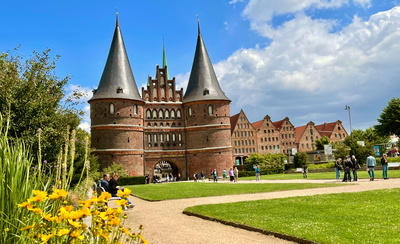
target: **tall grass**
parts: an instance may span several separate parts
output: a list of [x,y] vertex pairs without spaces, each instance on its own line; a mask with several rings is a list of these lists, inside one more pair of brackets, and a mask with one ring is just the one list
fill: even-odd
[[37,189],[49,190],[52,180],[48,174],[43,174],[42,168],[32,166],[32,156],[29,149],[21,139],[15,139],[11,141],[8,135],[8,121],[4,127],[3,120],[0,114],[0,177],[3,177],[0,181],[0,243],[17,243],[19,240],[19,229],[24,226],[23,222],[34,216],[25,209],[18,208],[17,204],[21,203],[32,196],[32,190]]

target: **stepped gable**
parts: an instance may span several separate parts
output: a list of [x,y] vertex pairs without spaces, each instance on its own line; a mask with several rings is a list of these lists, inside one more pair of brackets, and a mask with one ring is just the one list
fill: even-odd
[[122,36],[119,24],[118,15],[117,16],[116,26],[107,61],[98,87],[94,92],[93,97],[89,101],[101,99],[125,99],[143,101],[138,91],[129,61]]
[[200,32],[200,28],[198,24],[198,35],[195,54],[190,76],[187,88],[184,97],[183,102],[185,103],[197,101],[218,100],[223,100],[230,101],[230,99],[226,97],[220,86],[208,54],[203,40]]

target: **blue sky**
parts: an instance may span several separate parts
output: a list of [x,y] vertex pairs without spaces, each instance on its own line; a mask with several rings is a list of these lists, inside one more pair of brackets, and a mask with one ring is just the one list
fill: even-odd
[[[50,47],[52,56],[61,55],[56,71],[59,77],[72,76],[67,87],[67,93],[78,86],[89,92],[98,85],[107,57],[115,26],[116,8],[118,8],[121,31],[139,91],[146,84],[148,75],[154,76],[156,64],[162,65],[162,46],[164,37],[170,76],[175,76],[179,86],[185,89],[193,60],[197,34],[197,15],[199,15],[202,35],[222,88],[231,100],[231,116],[243,109],[251,123],[260,120],[268,113],[274,122],[288,116],[295,126],[301,126],[312,120],[317,124],[341,120],[349,132],[348,112],[343,109],[347,103],[351,108],[353,129],[364,129],[376,124],[381,111],[392,97],[399,97],[400,83],[400,2],[383,0],[302,0],[262,0],[144,1],[0,1],[0,20],[2,31],[0,38],[0,52],[21,53],[28,57],[33,50],[40,51]],[[87,129],[90,123],[88,114],[82,120],[82,127]],[[89,108],[85,99],[81,108],[88,112]],[[12,50],[20,44],[18,51]]]

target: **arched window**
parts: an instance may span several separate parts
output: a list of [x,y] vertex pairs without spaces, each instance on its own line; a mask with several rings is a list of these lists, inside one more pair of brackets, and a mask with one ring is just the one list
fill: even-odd
[[178,141],[181,142],[182,140],[182,134],[179,133],[178,136]]
[[179,121],[178,123],[178,127],[181,127],[181,123]]
[[146,93],[145,98],[146,101],[149,101],[149,95],[150,94]]
[[161,88],[161,95],[162,101],[165,101],[165,92],[164,88]]
[[114,108],[115,108],[113,103],[110,103],[109,106],[109,112],[110,114],[114,114],[115,110],[114,112]]
[[169,111],[168,108],[165,112],[165,119],[169,119]]
[[188,115],[191,116],[192,116],[192,108],[190,106],[188,109]]
[[151,111],[148,109],[146,112],[146,117],[147,119],[151,119]]
[[160,81],[160,85],[164,85],[165,81],[164,83],[164,77],[161,76]]
[[181,112],[179,108],[176,113],[177,114],[177,118],[180,119],[181,117]]
[[166,141],[169,142],[170,140],[170,135],[168,134],[166,134]]
[[134,105],[133,108],[133,112],[136,116],[138,113],[138,105]]
[[163,117],[163,111],[160,109],[158,113],[158,115],[159,113],[158,118],[162,119]]
[[152,126],[157,127],[157,123],[153,123],[155,124]]
[[157,138],[158,140],[157,135],[158,134],[154,134],[153,136],[154,138],[154,142],[157,142]]
[[181,95],[177,94],[177,101],[180,101],[180,96]]
[[151,127],[151,123],[148,123],[147,126],[150,127]]
[[163,123],[160,123],[160,127],[163,127],[164,126]]
[[153,117],[153,119],[157,119],[157,111],[155,108],[152,113]]
[[148,134],[148,140],[147,138],[148,142],[151,142],[151,136],[152,135]]
[[160,134],[160,142],[164,142],[164,135],[162,134]]
[[176,137],[175,134],[172,134],[172,141],[175,142],[176,141]]
[[157,90],[155,87],[153,90],[153,94],[154,100],[157,100]]
[[166,127],[169,127],[171,125],[168,123],[166,123]]
[[171,127],[175,127],[175,123],[173,122],[171,125]]
[[172,109],[171,112],[171,119],[174,119],[175,117],[175,110]]
[[213,107],[214,106],[210,105],[208,107],[208,113],[209,115],[213,115]]

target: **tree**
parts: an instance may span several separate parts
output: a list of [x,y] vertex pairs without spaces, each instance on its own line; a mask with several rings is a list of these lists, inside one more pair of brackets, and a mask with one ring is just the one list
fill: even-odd
[[308,161],[308,157],[307,153],[303,152],[299,153],[296,153],[294,156],[294,166],[297,168],[301,167],[304,163],[305,164],[307,165]]
[[[42,130],[41,137],[41,146],[42,158],[48,161],[54,161],[63,144],[63,139],[67,126],[70,126],[71,130],[76,129],[80,122],[81,111],[77,110],[71,106],[73,98],[66,98],[67,103],[60,105],[65,97],[65,92],[64,88],[67,83],[69,76],[62,78],[57,77],[55,73],[55,64],[59,57],[57,56],[51,60],[50,54],[50,48],[42,52],[33,51],[32,56],[23,62],[23,55],[12,56],[7,53],[0,54],[0,113],[7,118],[8,117],[10,122],[9,135],[15,138],[24,138],[24,141],[31,147],[34,152],[39,152],[37,132],[39,128]],[[78,97],[84,94],[75,92],[73,96]]]
[[328,137],[326,136],[324,136],[319,139],[315,140],[315,142],[317,150],[322,150],[324,149],[324,145],[330,144],[330,141]]
[[400,98],[394,98],[389,101],[388,106],[385,107],[382,111],[380,118],[377,119],[379,123],[379,124],[374,126],[375,129],[379,135],[385,136],[389,136],[393,134],[398,135],[396,136],[400,137]]

